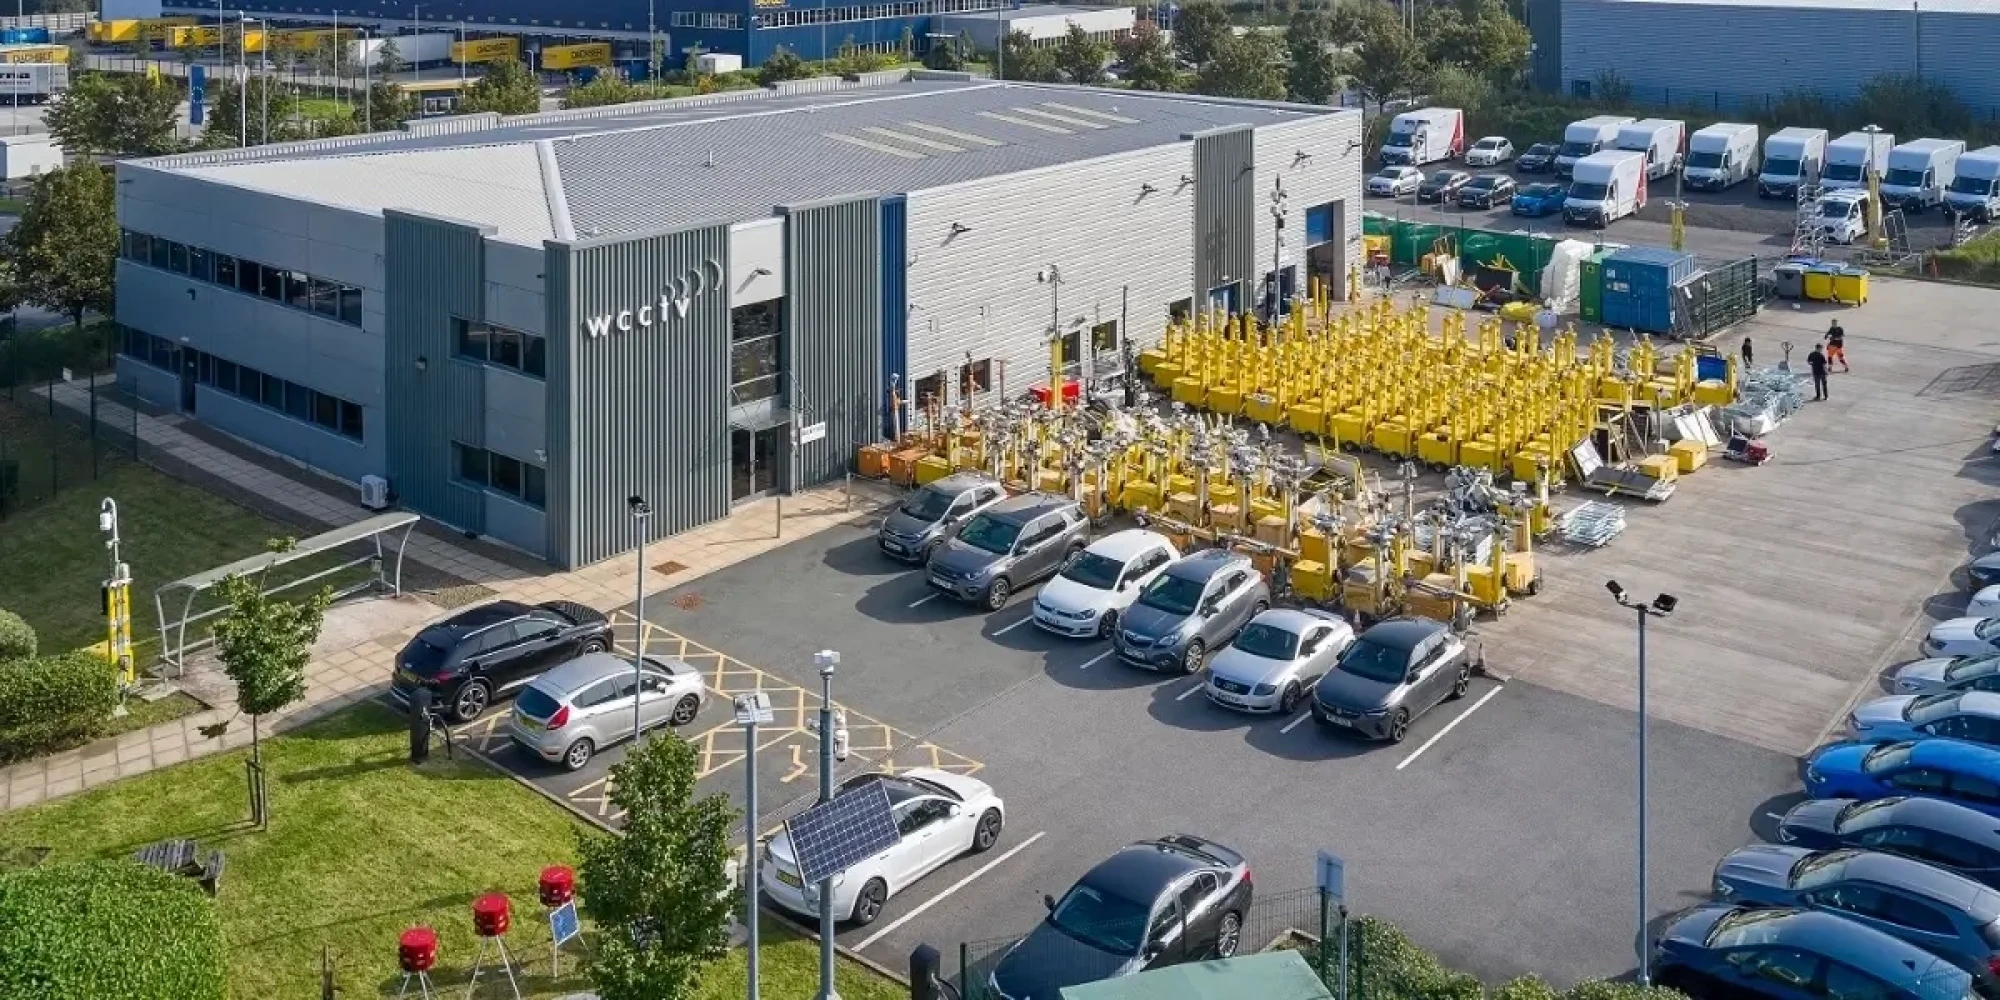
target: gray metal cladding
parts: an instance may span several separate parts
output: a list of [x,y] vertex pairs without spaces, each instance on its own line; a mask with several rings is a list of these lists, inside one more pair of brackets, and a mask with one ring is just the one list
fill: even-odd
[[824,421],[825,437],[799,447],[796,488],[805,488],[845,474],[859,446],[878,440],[882,368],[881,201],[872,197],[786,208],[786,319],[790,381],[787,402],[797,429]]
[[653,508],[647,532],[656,539],[721,518],[729,511],[729,458],[728,403],[730,312],[722,277],[728,274],[729,228],[718,226],[617,242],[579,245],[548,243],[549,433],[549,510],[555,562],[566,567],[594,562],[632,548],[638,539],[626,498],[642,495]]
[[1253,130],[1248,127],[1202,134],[1194,139],[1195,206],[1194,211],[1194,287],[1203,292],[1234,282],[1245,282],[1244,295],[1252,294],[1249,285],[1261,272],[1256,263],[1255,230],[1257,206]]
[[1928,79],[1946,84],[1968,105],[1985,118],[2000,115],[2000,40],[2000,7],[1989,13],[1925,12],[1920,21],[1922,74]]
[[454,484],[451,439],[444,429],[476,435],[466,443],[478,445],[477,432],[484,409],[483,382],[477,369],[453,361],[453,316],[480,318],[484,295],[484,230],[467,224],[392,210],[384,213],[384,265],[387,309],[384,351],[384,409],[389,479],[403,504],[464,530],[483,531],[483,494]]
[[1529,71],[1532,88],[1545,92],[1559,92],[1562,88],[1562,30],[1564,6],[1563,0],[1526,0],[1524,7],[1525,20],[1530,33],[1533,49]]

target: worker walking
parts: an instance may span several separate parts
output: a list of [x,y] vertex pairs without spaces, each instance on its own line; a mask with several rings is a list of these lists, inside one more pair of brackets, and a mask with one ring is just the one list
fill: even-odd
[[1816,343],[1806,360],[1811,370],[1815,393],[1814,401],[1823,401],[1828,399],[1828,357]]
[[1743,366],[1746,371],[1754,366],[1753,351],[1753,346],[1751,338],[1747,336],[1742,340],[1741,351],[1741,358]]
[[1850,372],[1844,349],[1844,331],[1837,319],[1832,321],[1826,336],[1828,364],[1838,363],[1842,372]]

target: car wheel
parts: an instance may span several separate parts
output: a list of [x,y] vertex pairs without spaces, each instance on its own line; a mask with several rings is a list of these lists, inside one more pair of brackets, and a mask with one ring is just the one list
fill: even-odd
[[1453,700],[1463,698],[1469,689],[1471,678],[1471,667],[1469,663],[1461,665],[1454,680],[1449,697]]
[[1295,710],[1301,695],[1300,687],[1295,683],[1289,683],[1280,696],[1279,709],[1280,714],[1289,715]]
[[875,921],[880,914],[887,898],[887,885],[879,878],[874,878],[864,885],[857,896],[851,916],[851,923],[856,926],[866,926]]
[[920,564],[927,566],[942,543],[937,541],[933,541],[925,546],[921,551],[918,558]]
[[1245,621],[1252,620],[1271,608],[1269,602],[1264,600],[1259,600],[1253,606],[1249,618]]
[[1241,918],[1236,912],[1229,912],[1224,915],[1218,926],[1214,954],[1216,959],[1228,959],[1234,956],[1240,945],[1241,929]]
[[484,681],[474,680],[463,685],[452,703],[452,715],[459,723],[469,723],[478,718],[488,707],[491,696]]
[[1100,618],[1097,635],[1101,639],[1110,639],[1115,633],[1118,620],[1118,613],[1114,610],[1107,610]]
[[1004,821],[1002,814],[998,809],[988,809],[979,818],[973,838],[972,853],[982,853],[991,849],[997,841],[1002,831]]
[[594,746],[591,740],[587,738],[580,738],[572,743],[564,752],[563,763],[566,769],[572,772],[579,771],[589,763],[594,754]]
[[678,727],[684,726],[694,721],[700,709],[700,698],[696,695],[690,694],[685,696],[678,702],[669,718],[669,726]]
[[1191,675],[1199,673],[1205,664],[1207,650],[1204,641],[1198,638],[1191,641],[1184,652],[1182,659],[1181,666],[1183,673]]
[[997,578],[990,584],[986,594],[986,604],[990,610],[995,611],[1004,609],[1011,594],[1011,585],[1008,579],[1003,576]]
[[1407,736],[1410,720],[1409,713],[1403,709],[1398,709],[1390,718],[1384,739],[1391,743],[1402,743]]
[[604,652],[608,646],[602,638],[593,638],[583,643],[580,648],[580,654],[592,654]]

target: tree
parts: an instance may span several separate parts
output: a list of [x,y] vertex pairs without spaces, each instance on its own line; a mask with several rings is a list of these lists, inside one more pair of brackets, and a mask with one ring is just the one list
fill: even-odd
[[601,72],[584,84],[571,87],[563,99],[563,108],[573,109],[614,105],[632,102],[640,98],[640,91],[620,75],[609,72]]
[[[217,593],[229,609],[214,624],[217,653],[227,676],[235,685],[238,711],[251,719],[252,746],[250,767],[253,778],[252,819],[261,827],[267,823],[268,813],[262,790],[262,770],[259,719],[303,699],[307,688],[305,672],[332,597],[325,588],[298,603],[262,593],[262,574],[256,577],[230,576],[217,585]],[[272,547],[281,552],[289,543]]]
[[293,122],[299,111],[298,95],[294,88],[271,77],[258,75],[241,82],[226,78],[217,79],[212,84],[207,97],[209,112],[204,126],[203,145],[209,148],[227,148],[245,145],[243,129],[247,127],[249,146],[296,139],[303,133]]
[[722,794],[696,797],[697,755],[690,743],[666,733],[636,747],[610,774],[611,800],[629,818],[622,838],[579,833],[579,894],[601,932],[587,960],[589,976],[604,1000],[685,1000],[692,997],[705,967],[726,953],[729,919],[741,902],[741,891],[731,887],[726,865],[733,851],[728,838],[738,814]]
[[416,99],[392,83],[377,81],[371,85],[367,97],[368,104],[363,121],[364,127],[377,131],[392,131],[400,129],[404,123],[416,115]]
[[135,75],[83,74],[50,106],[44,117],[46,127],[71,155],[156,155],[172,151],[176,144],[175,131],[180,93],[176,85]]
[[784,81],[803,79],[810,75],[810,70],[799,56],[788,47],[779,46],[757,70],[757,81],[762,86],[769,87]]
[[1174,17],[1172,25],[1174,47],[1184,61],[1198,69],[1205,66],[1218,56],[1225,39],[1232,37],[1233,33],[1227,11],[1218,0],[1189,0]]
[[375,53],[375,72],[385,78],[392,77],[408,68],[408,64],[393,38],[383,38]]
[[1454,65],[1495,83],[1516,83],[1527,66],[1531,41],[1528,31],[1509,11],[1502,0],[1457,0],[1456,4],[1432,6],[1424,11],[1418,22],[1418,34],[1422,41],[1426,60],[1434,65]]
[[540,110],[541,92],[539,80],[524,64],[513,60],[503,60],[489,66],[486,73],[470,86],[459,103],[459,111],[466,114],[490,112],[506,115],[534,114]]
[[902,28],[899,38],[899,50],[901,54],[901,61],[906,63],[914,60],[914,38],[913,29],[907,24]]
[[862,47],[853,36],[849,34],[841,44],[833,61],[833,70],[840,75],[858,75],[882,70],[894,62],[887,54]]
[[1866,124],[1876,124],[1898,135],[1963,135],[1972,130],[1973,114],[1948,84],[1915,76],[1888,74],[1872,77],[1863,81],[1853,109],[1857,121]]
[[109,313],[113,306],[115,265],[120,237],[114,202],[115,185],[108,170],[89,162],[52,170],[36,179],[16,226],[4,238],[4,252],[18,274],[24,301],[69,316],[79,329],[85,312]]
[[928,69],[954,72],[964,70],[965,58],[960,46],[960,39],[954,38],[949,40],[933,39],[923,57],[923,65]]
[[1421,49],[1403,28],[1395,14],[1386,5],[1371,9],[1362,28],[1360,42],[1349,67],[1349,75],[1368,98],[1380,105],[1400,95],[1410,93],[1425,79],[1426,67]]
[[1003,79],[1034,82],[1059,82],[1061,74],[1052,50],[1035,46],[1031,37],[1023,31],[1009,31],[1003,43],[1002,65]]
[[1196,92],[1213,96],[1268,100],[1283,100],[1287,92],[1285,53],[1281,42],[1274,36],[1262,32],[1230,37],[1216,51],[1213,58],[1197,73]]
[[1071,22],[1066,35],[1054,52],[1053,58],[1057,68],[1075,84],[1089,85],[1101,83],[1105,76],[1105,65],[1110,56],[1109,46],[1093,38],[1078,24]]
[[1291,100],[1311,104],[1328,104],[1340,89],[1340,75],[1331,42],[1332,27],[1330,18],[1323,11],[1302,9],[1293,14],[1287,29],[1285,42],[1289,55],[1287,87]]
[[0,664],[18,660],[30,659],[36,656],[38,645],[37,633],[20,615],[0,607]]
[[1171,91],[1179,88],[1182,75],[1173,51],[1165,36],[1152,21],[1143,20],[1135,23],[1134,30],[1115,44],[1115,52],[1124,69],[1125,80],[1135,89],[1153,91]]

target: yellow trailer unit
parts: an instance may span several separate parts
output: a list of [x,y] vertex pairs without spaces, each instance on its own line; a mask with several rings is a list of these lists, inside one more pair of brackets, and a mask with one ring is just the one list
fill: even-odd
[[607,42],[599,42],[546,47],[542,50],[541,68],[545,70],[570,70],[592,67],[609,67],[612,60],[612,45]]
[[512,37],[491,37],[452,43],[450,54],[451,61],[457,63],[483,63],[520,61],[520,40]]
[[[176,26],[168,28],[166,38],[167,47],[174,49],[202,49],[213,48],[223,43],[225,39],[223,29],[215,26]],[[270,33],[262,29],[241,31],[240,43],[235,31],[229,32],[227,49],[234,52],[240,44],[243,52],[256,53],[264,51]]]
[[359,37],[359,31],[355,29],[297,29],[277,33],[274,43],[279,48],[303,52],[311,52],[319,49],[326,44],[347,41]]
[[15,64],[68,64],[69,50],[66,46],[53,44],[30,44],[25,45],[0,47],[0,63]]
[[136,43],[144,30],[157,34],[166,27],[199,24],[196,17],[165,17],[152,19],[119,19],[89,22],[86,29],[86,40],[93,44],[123,44]]

